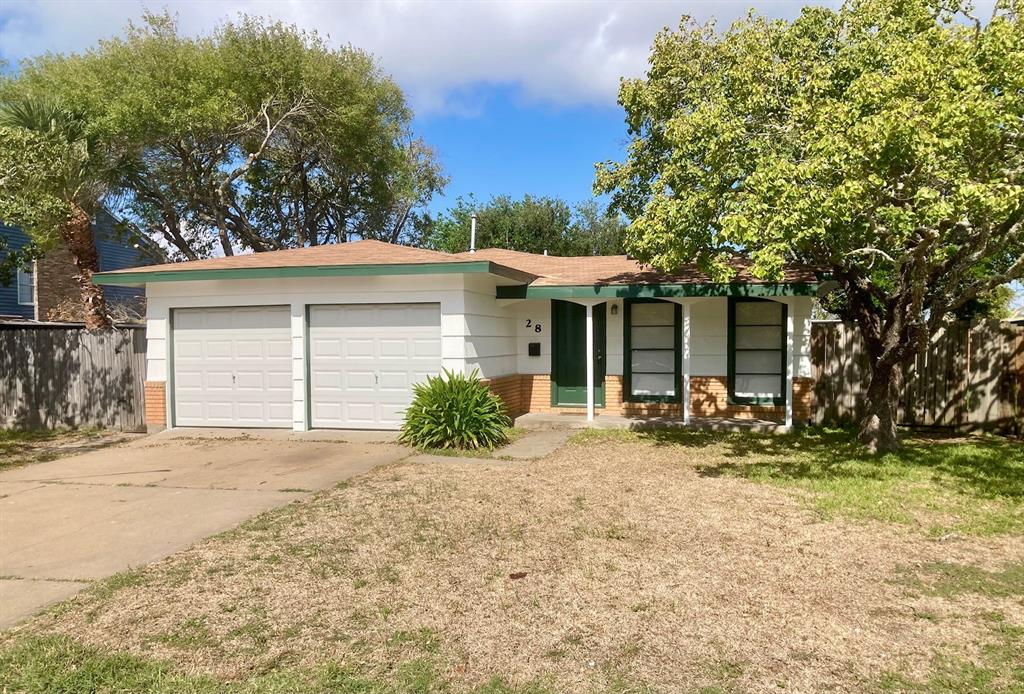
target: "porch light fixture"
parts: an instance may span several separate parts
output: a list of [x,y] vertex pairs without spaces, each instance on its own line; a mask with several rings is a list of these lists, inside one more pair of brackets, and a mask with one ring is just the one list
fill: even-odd
[[618,315],[618,304],[612,302],[610,310],[611,315]]

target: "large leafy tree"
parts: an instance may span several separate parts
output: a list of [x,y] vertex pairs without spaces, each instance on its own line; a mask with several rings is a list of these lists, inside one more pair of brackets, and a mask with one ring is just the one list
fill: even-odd
[[619,214],[606,214],[595,201],[584,201],[573,206],[561,199],[526,195],[521,200],[499,194],[483,204],[472,197],[459,198],[451,208],[434,217],[424,216],[417,220],[418,243],[429,248],[455,253],[466,251],[470,243],[471,216],[477,215],[477,248],[495,247],[528,252],[567,256],[621,253],[625,223]]
[[86,118],[50,99],[7,100],[0,109],[0,219],[23,226],[33,236],[28,252],[10,253],[5,257],[6,274],[9,278],[13,258],[21,266],[59,242],[63,243],[71,255],[77,271],[75,278],[80,290],[86,327],[91,330],[108,329],[111,324],[102,290],[92,282],[92,276],[99,268],[99,260],[92,229],[92,220],[100,204],[116,187],[126,161],[126,152],[110,146],[92,130]]
[[120,181],[120,211],[179,258],[190,259],[245,250],[262,251],[370,237],[397,241],[407,236],[416,213],[446,182],[433,152],[409,133],[411,114],[397,85],[380,71],[372,57],[352,47],[330,48],[317,33],[246,17],[224,24],[208,37],[180,36],[175,21],[167,15],[149,15],[142,26],[129,26],[123,38],[107,41],[80,55],[47,55],[26,62],[4,90],[7,98],[48,94],[86,116],[100,137],[139,143],[138,156]]
[[654,42],[647,78],[623,81],[620,94],[632,138],[626,162],[599,165],[595,190],[613,193],[613,205],[633,220],[626,241],[633,254],[664,268],[696,259],[721,281],[732,276],[728,260],[737,249],[751,257],[756,275],[777,278],[785,261],[811,262],[829,273],[839,290],[829,298],[830,308],[857,325],[870,355],[871,371],[862,436],[874,451],[897,447],[896,412],[903,368],[926,343],[928,335],[969,302],[1024,274],[1024,27],[1021,0],[997,0],[992,16],[980,21],[960,0],[850,0],[837,11],[808,7],[793,21],[771,21],[752,15],[722,32],[684,20],[677,31],[663,31]]

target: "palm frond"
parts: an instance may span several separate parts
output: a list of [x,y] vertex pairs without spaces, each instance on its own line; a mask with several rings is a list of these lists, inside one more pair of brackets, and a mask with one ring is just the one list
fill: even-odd
[[91,147],[86,132],[86,120],[81,115],[68,108],[56,99],[32,97],[25,98],[13,99],[0,103],[0,126],[22,128],[41,134],[51,134],[59,137],[70,143],[79,142],[86,148]]

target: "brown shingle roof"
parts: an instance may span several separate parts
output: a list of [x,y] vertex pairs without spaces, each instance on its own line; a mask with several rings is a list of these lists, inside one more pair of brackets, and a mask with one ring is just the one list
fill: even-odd
[[[695,265],[687,265],[668,273],[659,272],[624,255],[567,257],[542,255],[496,248],[453,254],[371,240],[353,242],[157,265],[107,272],[100,275],[115,275],[123,273],[154,273],[178,271],[376,265],[420,265],[438,263],[470,263],[488,261],[504,276],[536,286],[688,284],[712,283],[711,279]],[[817,282],[814,269],[808,266],[790,265],[785,272],[783,283]],[[737,259],[736,266],[739,271],[735,282],[762,283],[750,274],[747,262]]]
[[[531,286],[626,285],[713,283],[710,277],[694,264],[686,265],[667,273],[659,272],[624,255],[564,257],[558,256],[547,256],[495,248],[479,250],[475,253],[460,253],[455,257],[483,259],[539,276]],[[790,265],[785,269],[783,283],[817,282],[817,277],[812,266]],[[750,274],[748,262],[737,258],[734,264],[738,271],[735,282],[754,283],[764,283]]]
[[346,265],[403,264],[423,264],[445,262],[471,262],[473,258],[465,259],[446,253],[370,240],[352,242],[232,256],[177,263],[171,263],[114,271],[110,274],[121,272],[154,272],[192,270],[238,269]]

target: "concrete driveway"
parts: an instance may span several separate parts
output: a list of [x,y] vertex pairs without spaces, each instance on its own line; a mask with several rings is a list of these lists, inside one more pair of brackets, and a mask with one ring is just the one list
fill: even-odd
[[142,438],[129,443],[0,473],[0,629],[9,627],[54,602],[75,594],[97,579],[163,558],[208,536],[238,525],[248,518],[407,455],[410,451],[391,442],[394,437],[386,433],[326,432],[295,434],[285,431],[183,430]]

